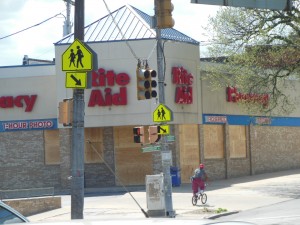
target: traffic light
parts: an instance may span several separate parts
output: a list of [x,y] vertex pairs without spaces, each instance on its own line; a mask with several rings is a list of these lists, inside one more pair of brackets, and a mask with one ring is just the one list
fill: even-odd
[[64,125],[62,126],[70,126],[72,125],[73,115],[73,99],[64,99],[63,102],[59,102],[59,123],[62,124]]
[[144,78],[145,76],[146,80],[144,83],[144,86],[147,87],[147,91],[146,89],[145,94],[146,99],[155,98],[157,97],[157,88],[158,84],[157,79],[157,72],[154,70],[146,69],[144,73]]
[[138,127],[134,127],[133,129],[134,139],[134,143],[142,143],[142,145],[145,141],[144,136],[144,127],[142,126]]
[[172,5],[171,0],[155,0],[156,12],[156,18],[157,18],[156,22],[157,28],[162,29],[167,28],[171,28],[174,26],[175,22],[173,18],[172,17],[172,12],[174,8],[173,3]]
[[148,133],[149,131],[149,141],[150,143],[154,143],[159,141],[161,137],[162,136],[158,134],[159,126],[149,126]]
[[137,99],[139,100],[143,100],[147,99],[156,98],[158,94],[157,91],[158,84],[157,79],[157,73],[155,70],[147,69],[137,68],[137,72],[136,70],[137,76]]

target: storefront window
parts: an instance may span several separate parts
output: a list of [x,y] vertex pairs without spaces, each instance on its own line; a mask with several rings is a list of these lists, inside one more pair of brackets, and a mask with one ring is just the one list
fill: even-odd
[[59,130],[45,130],[44,133],[45,160],[45,164],[48,165],[55,165],[60,164],[60,153],[59,134]]
[[246,126],[229,126],[229,130],[228,128],[229,134],[229,146],[230,158],[246,158],[247,154],[247,150],[246,133]]
[[203,125],[204,135],[204,158],[207,159],[223,159],[224,157],[224,126],[222,125]]
[[[102,159],[103,155],[103,129],[101,128],[85,128],[85,163],[99,163],[104,161]],[[92,142],[91,143],[91,144],[87,142],[88,141]]]

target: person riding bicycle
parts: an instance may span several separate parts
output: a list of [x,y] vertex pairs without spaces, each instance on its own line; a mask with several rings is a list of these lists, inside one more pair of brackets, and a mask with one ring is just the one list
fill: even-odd
[[192,183],[192,185],[193,195],[196,196],[199,189],[200,187],[200,191],[204,191],[205,186],[205,182],[206,182],[208,178],[204,168],[204,164],[200,164],[198,168],[194,171],[194,175],[191,177]]

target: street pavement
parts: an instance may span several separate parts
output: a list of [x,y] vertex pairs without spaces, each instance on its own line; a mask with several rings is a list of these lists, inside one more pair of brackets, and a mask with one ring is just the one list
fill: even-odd
[[[300,169],[286,171],[256,175],[230,179],[212,181],[208,183],[205,191],[208,197],[207,203],[203,205],[200,201],[196,206],[192,205],[191,199],[192,195],[191,184],[182,184],[178,187],[172,187],[172,203],[176,218],[203,219],[207,218],[212,219],[248,210],[280,203],[288,200],[295,199],[300,197]],[[146,218],[141,209],[147,212],[147,202],[145,189],[144,185],[139,187],[129,188],[130,193],[126,192],[123,188],[111,188],[87,189],[84,202],[84,219],[93,219]],[[62,208],[35,215],[28,217],[31,222],[43,221],[66,221],[71,219],[71,199],[70,195],[62,195]]]

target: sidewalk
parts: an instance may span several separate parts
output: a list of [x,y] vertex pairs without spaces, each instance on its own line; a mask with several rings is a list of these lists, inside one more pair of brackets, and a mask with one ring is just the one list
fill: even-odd
[[[288,192],[284,191],[286,187],[299,187],[300,183],[300,169],[273,173],[223,180],[213,181],[208,184],[206,191],[208,198],[207,202],[204,206],[200,202],[194,207],[191,201],[191,184],[182,184],[178,187],[172,187],[172,198],[173,208],[176,214],[176,218],[212,218],[241,211],[252,209],[282,202],[294,198],[299,197],[298,190],[291,190]],[[132,198],[130,194],[125,192],[123,188],[103,189],[89,189],[84,200],[84,219],[91,219],[126,218],[145,218],[140,207],[147,212],[147,204],[145,187],[135,187],[135,190],[130,190],[132,195],[139,204],[140,208]],[[62,208],[39,214],[28,217],[31,222],[39,221],[61,221],[70,220],[71,203],[69,195],[62,195]]]

